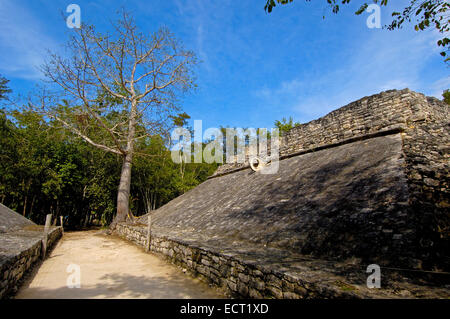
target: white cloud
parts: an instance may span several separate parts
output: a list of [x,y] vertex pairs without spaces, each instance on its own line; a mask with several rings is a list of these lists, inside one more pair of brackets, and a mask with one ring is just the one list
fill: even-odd
[[210,62],[207,51],[207,47],[205,47],[205,39],[208,35],[208,28],[212,23],[209,12],[210,8],[207,8],[208,4],[203,1],[197,0],[179,2],[181,1],[176,0],[175,3],[177,7],[179,15],[183,18],[185,24],[190,30],[194,36],[195,49],[202,64],[208,72],[212,71],[213,67]]

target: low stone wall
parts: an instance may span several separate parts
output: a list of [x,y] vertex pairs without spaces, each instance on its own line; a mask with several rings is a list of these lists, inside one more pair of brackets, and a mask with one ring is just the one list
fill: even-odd
[[[9,238],[8,242],[13,245],[19,247],[19,251],[15,251],[8,254],[3,254],[0,257],[0,299],[7,298],[14,295],[17,291],[21,283],[21,280],[27,272],[31,270],[34,265],[43,254],[43,235],[42,231],[34,230],[24,230],[17,233],[8,234]],[[52,227],[47,237],[47,253],[62,235],[62,227]],[[3,246],[2,250],[6,248]],[[34,226],[37,227],[43,228],[39,226]]]
[[[337,264],[327,264],[323,262],[309,262],[305,259],[297,259],[290,254],[277,256],[275,251],[268,251],[267,258],[262,257],[255,251],[252,256],[241,256],[226,252],[222,253],[211,248],[199,247],[192,243],[187,243],[152,234],[150,242],[150,251],[160,254],[170,262],[187,270],[194,276],[222,289],[231,297],[260,299],[264,298],[289,299],[318,298],[400,298],[410,297],[429,298],[448,298],[448,292],[430,289],[429,287],[424,290],[415,286],[407,284],[398,285],[394,287],[388,283],[388,276],[384,272],[383,283],[386,289],[369,289],[365,286],[366,282],[366,270],[358,266],[352,266],[346,265],[344,270]],[[114,234],[145,248],[147,244],[147,232],[145,227],[141,225],[118,224],[114,230]],[[349,272],[354,281],[340,274]],[[408,291],[408,295],[399,295],[398,291],[403,292]],[[393,277],[397,280],[401,277],[397,274]]]
[[[152,235],[150,250],[162,255],[171,262],[188,270],[195,276],[203,280],[223,289],[230,295],[234,297],[267,298],[303,298],[307,296],[314,297],[312,287],[308,287],[308,290],[297,283],[295,285],[295,279],[284,276],[280,273],[276,274],[256,265],[250,265],[232,257],[222,255],[197,247],[189,245],[165,238]],[[121,237],[133,242],[139,246],[146,247],[146,228],[120,224],[116,226],[115,233]]]

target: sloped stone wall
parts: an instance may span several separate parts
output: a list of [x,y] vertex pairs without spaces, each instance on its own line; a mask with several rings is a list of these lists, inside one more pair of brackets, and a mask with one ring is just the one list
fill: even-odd
[[[450,259],[448,255],[450,248],[450,197],[449,184],[450,174],[449,170],[450,154],[450,107],[443,102],[406,89],[388,91],[358,100],[334,111],[321,118],[299,126],[286,133],[281,139],[280,154],[281,159],[317,151],[338,145],[371,138],[377,135],[401,132],[403,153],[405,162],[403,166],[407,179],[409,197],[406,202],[407,208],[398,211],[397,230],[391,229],[393,237],[393,246],[409,246],[407,267],[433,269],[450,269]],[[248,163],[222,165],[211,178],[215,178],[248,168]]]
[[27,226],[36,225],[32,221],[19,214],[7,207],[0,203],[0,234],[20,230]]
[[450,248],[450,174],[449,170],[450,156],[450,123],[449,106],[436,99],[419,95],[410,102],[416,114],[416,120],[407,122],[407,127],[403,136],[403,151],[405,155],[405,171],[407,176],[410,196],[410,216],[408,223],[416,229],[417,236],[411,246],[411,251],[417,252],[416,259],[417,267],[431,269],[436,266],[440,269],[450,269],[450,259],[448,255]]
[[[450,270],[449,253],[449,231],[450,227],[449,180],[450,120],[449,107],[441,101],[407,90],[385,92],[356,101],[321,118],[295,128],[282,138],[280,168],[277,174],[266,175],[251,171],[246,165],[224,164],[207,181],[170,202],[152,213],[152,250],[163,254],[172,261],[208,278],[212,282],[242,296],[262,297],[337,296],[343,291],[336,282],[342,282],[339,273],[350,273],[359,278],[362,265],[376,263],[383,267],[402,268],[402,273],[417,276],[424,271],[442,284],[440,275]],[[121,235],[144,246],[147,215],[138,220],[139,226],[121,225],[118,230]],[[281,280],[281,284],[270,284],[272,275]],[[359,286],[357,296],[364,294],[364,289]],[[253,270],[263,273],[262,277],[254,276]],[[258,283],[257,278],[263,278],[264,286]],[[355,267],[345,271],[338,267]],[[294,283],[294,291],[288,283]]]
[[[0,259],[0,299],[13,296],[17,291],[25,274],[30,271],[43,254],[42,242],[43,238],[43,227],[35,225],[28,229],[23,229],[13,233],[4,234],[0,237],[0,241],[2,245]],[[59,239],[62,235],[62,227],[53,227],[49,232],[47,239],[47,252]]]
[[[405,162],[402,150],[402,138],[400,132],[355,142],[285,159],[280,161],[278,174],[258,174],[249,169],[208,180],[152,213],[153,227],[159,233],[175,239],[205,243],[224,249],[239,250],[244,243],[257,247],[274,247],[293,253],[298,253],[328,259],[343,259],[357,257],[369,262],[379,262],[385,265],[405,263],[404,253],[416,236],[414,225],[408,222],[409,198],[407,181],[404,171]],[[148,222],[143,218],[142,223]]]

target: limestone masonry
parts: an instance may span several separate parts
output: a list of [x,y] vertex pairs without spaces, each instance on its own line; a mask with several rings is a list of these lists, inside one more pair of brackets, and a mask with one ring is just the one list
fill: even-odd
[[[181,266],[238,296],[257,298],[262,297],[289,298],[312,297],[383,297],[400,295],[404,297],[449,297],[449,276],[443,273],[450,271],[449,246],[450,219],[449,208],[449,179],[450,117],[448,104],[406,89],[389,91],[361,99],[318,119],[294,128],[282,138],[280,150],[280,167],[277,174],[265,175],[252,171],[247,164],[224,164],[207,181],[151,213],[152,217],[150,250],[161,253]],[[118,234],[146,247],[146,215],[133,225],[121,224],[115,229]],[[365,287],[367,275],[365,271],[368,264],[379,264],[382,268],[384,289],[372,290]]]
[[[0,299],[10,297],[14,295],[18,289],[22,279],[25,274],[30,271],[37,261],[42,258],[43,252],[42,244],[45,237],[43,231],[45,227],[37,225],[24,217],[1,204],[0,205]],[[47,241],[47,247],[50,248],[62,235],[62,227],[51,227],[48,234]]]

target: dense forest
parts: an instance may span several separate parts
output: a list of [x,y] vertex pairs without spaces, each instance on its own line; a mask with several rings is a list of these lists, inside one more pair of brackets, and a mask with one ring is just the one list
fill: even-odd
[[[44,224],[46,214],[51,213],[53,217],[64,216],[66,227],[77,228],[89,225],[109,225],[115,214],[118,186],[122,161],[119,155],[104,152],[88,144],[60,127],[54,122],[27,110],[10,110],[0,109],[0,202],[37,223]],[[157,208],[202,182],[216,170],[218,164],[176,164],[172,161],[167,142],[160,135],[138,141],[136,146],[138,151],[146,155],[137,157],[133,165],[130,204],[131,212],[136,216],[144,214],[149,210]]]

